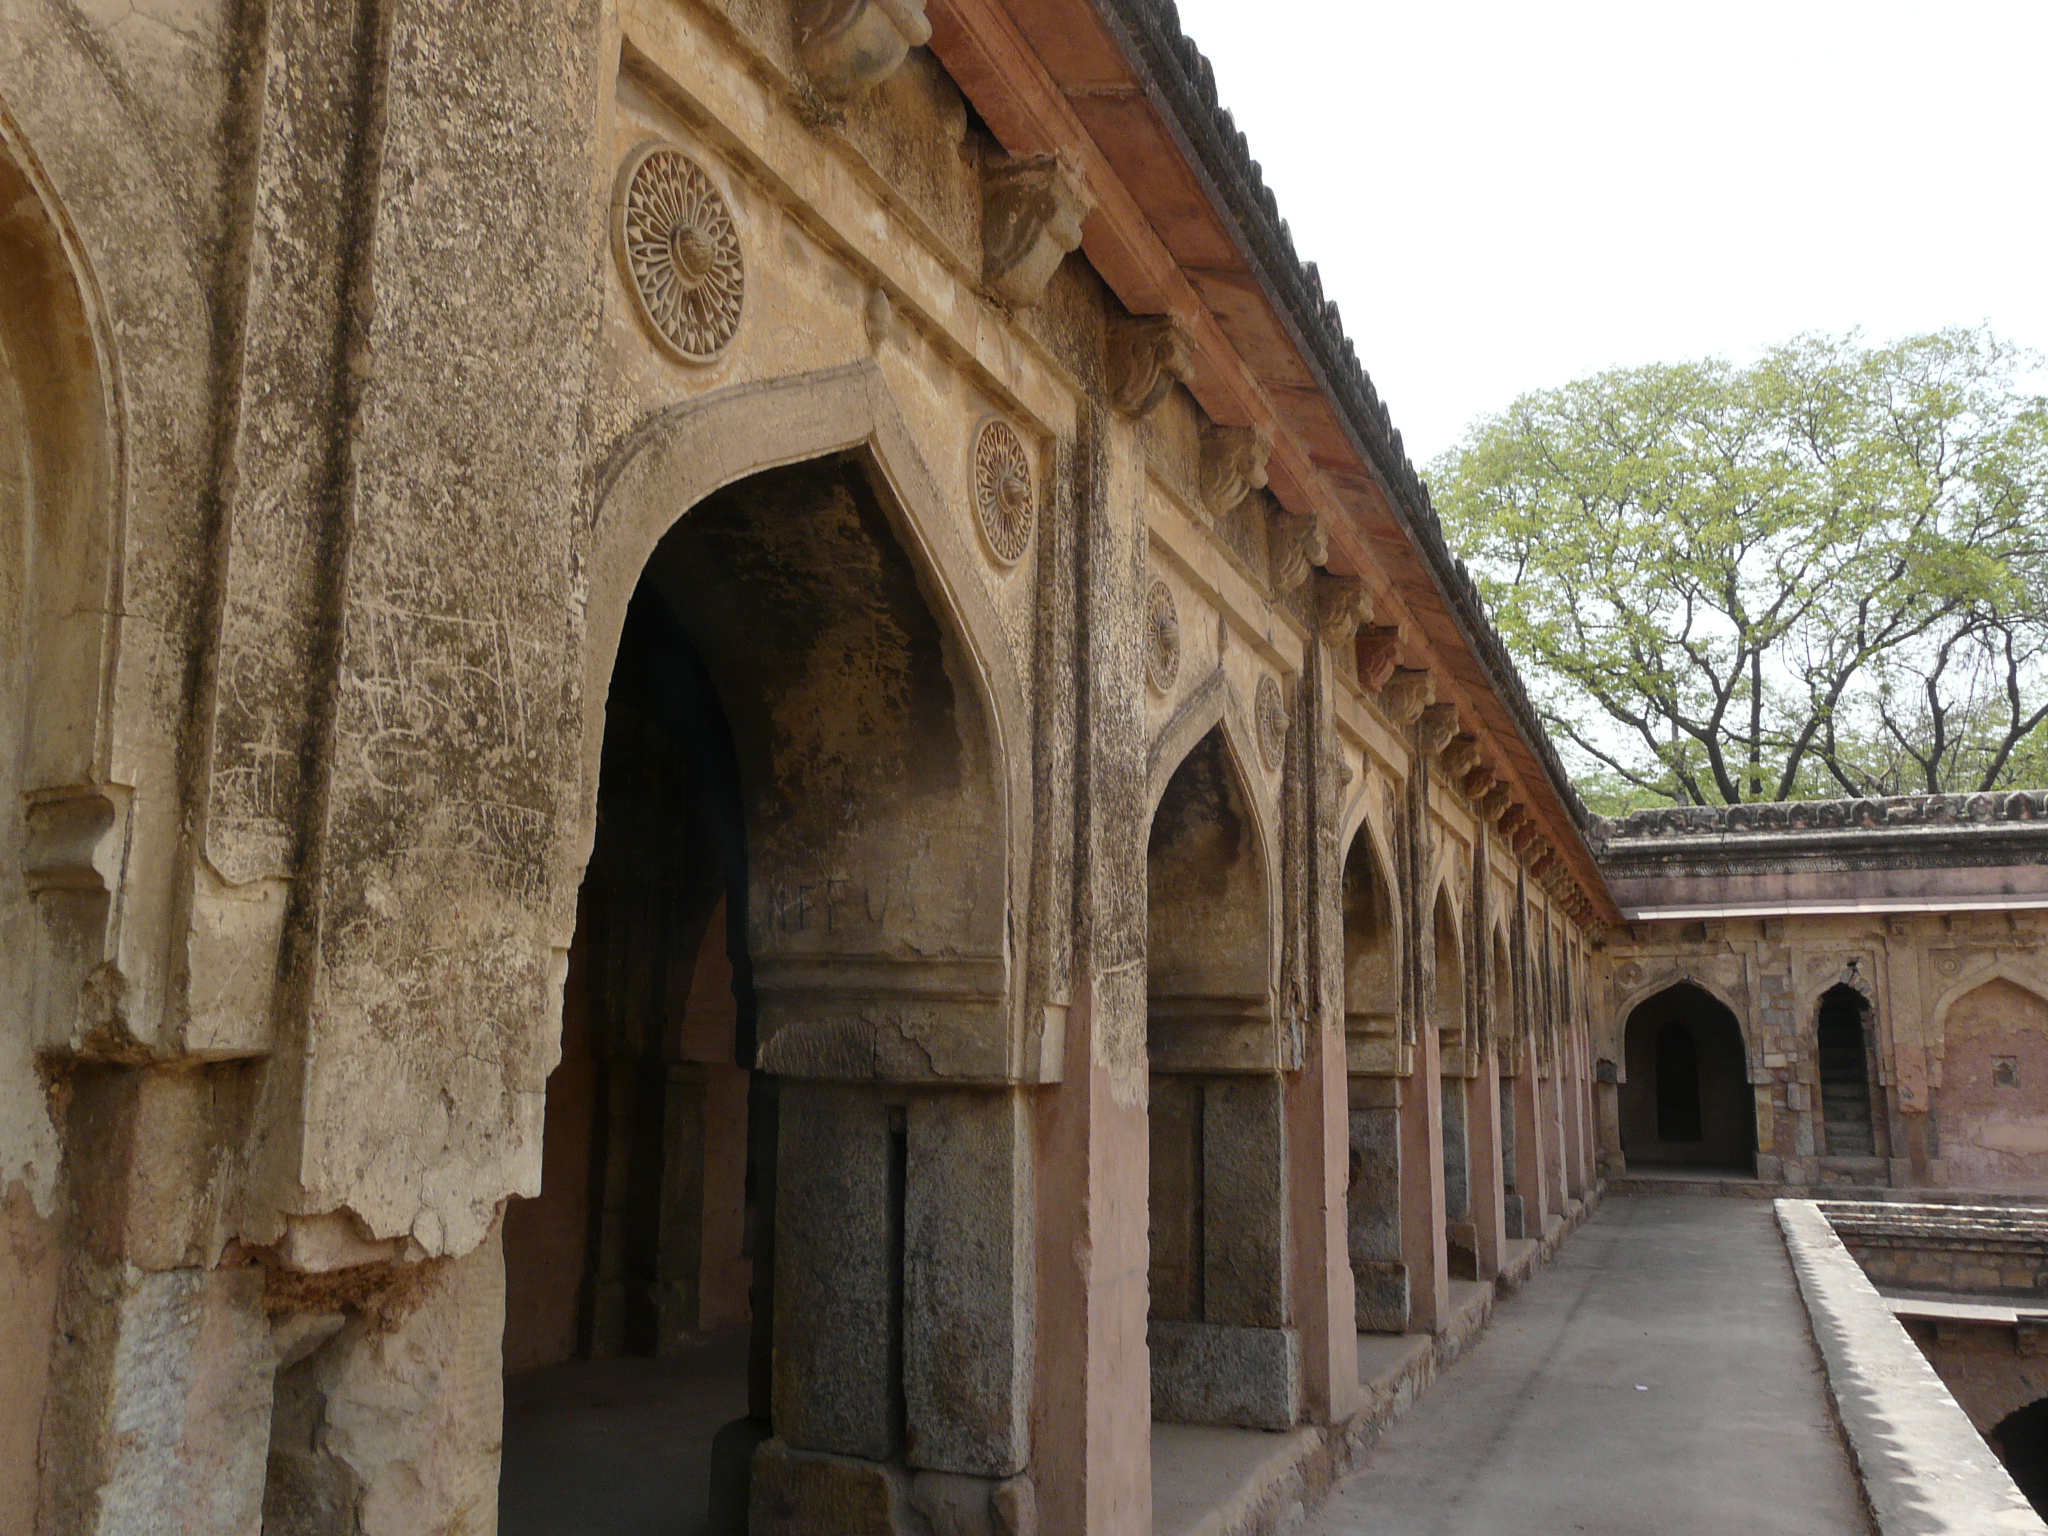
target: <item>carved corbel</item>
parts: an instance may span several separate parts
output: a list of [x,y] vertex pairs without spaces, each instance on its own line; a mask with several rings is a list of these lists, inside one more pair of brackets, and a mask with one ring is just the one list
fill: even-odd
[[1361,630],[1356,642],[1357,671],[1360,687],[1368,693],[1377,693],[1385,688],[1397,668],[1399,659],[1399,629],[1398,625],[1368,626]]
[[1528,820],[1525,812],[1525,817],[1510,836],[1510,843],[1515,853],[1520,857],[1540,841],[1540,835],[1532,821]]
[[1480,754],[1478,739],[1469,733],[1460,733],[1452,737],[1441,750],[1440,758],[1447,777],[1462,788],[1467,778],[1477,766]]
[[1513,793],[1512,786],[1504,781],[1497,782],[1477,799],[1477,809],[1481,817],[1488,822],[1499,824],[1510,807]]
[[1176,381],[1185,384],[1192,374],[1193,348],[1188,329],[1174,316],[1166,314],[1112,318],[1108,330],[1107,367],[1110,396],[1117,409],[1132,417],[1146,416],[1161,402]]
[[1434,677],[1425,669],[1396,667],[1381,690],[1382,708],[1396,727],[1404,728],[1414,723],[1435,700]]
[[925,0],[795,0],[791,12],[798,62],[819,94],[836,101],[846,101],[877,87],[900,67],[911,49],[928,43],[932,29],[925,13]]
[[1291,594],[1307,581],[1314,567],[1328,558],[1327,538],[1318,519],[1311,515],[1300,515],[1282,512],[1272,517],[1269,523],[1269,550],[1274,591],[1281,596]]
[[1461,787],[1465,797],[1476,805],[1496,781],[1493,764],[1489,760],[1481,759],[1464,777]]
[[1029,308],[1039,303],[1053,274],[1065,257],[1081,244],[1083,222],[1093,203],[1082,180],[1057,154],[1047,153],[1008,160],[985,168],[983,176],[984,281],[988,288],[1012,308]]
[[1457,733],[1458,713],[1455,704],[1445,703],[1431,703],[1421,713],[1417,720],[1419,748],[1425,756],[1435,756],[1445,748]]
[[1315,592],[1319,625],[1322,639],[1341,653],[1352,641],[1361,625],[1369,622],[1373,615],[1373,603],[1363,580],[1357,577],[1341,576],[1325,571],[1317,571]]
[[1220,520],[1236,509],[1249,493],[1267,485],[1267,464],[1271,450],[1271,436],[1264,428],[1211,426],[1202,431],[1200,482],[1201,498],[1212,519]]

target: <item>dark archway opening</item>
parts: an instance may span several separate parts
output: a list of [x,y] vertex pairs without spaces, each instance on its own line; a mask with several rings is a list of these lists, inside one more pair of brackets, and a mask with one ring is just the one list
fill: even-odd
[[1879,1157],[1879,1128],[1873,1113],[1866,998],[1854,988],[1840,983],[1821,996],[1817,1020],[1817,1051],[1826,1155],[1834,1157]]
[[541,1195],[512,1203],[505,1216],[507,1417],[500,1528],[508,1536],[572,1529],[606,1533],[706,1530],[713,1439],[720,1427],[745,1415],[757,1195],[772,1146],[750,1145],[749,1124],[773,1127],[772,1085],[753,1074],[754,1011],[747,943],[745,842],[731,730],[704,661],[665,600],[643,583],[626,617],[607,707],[596,831],[565,982],[562,1059],[548,1081]]
[[1697,1047],[1690,1027],[1673,1017],[1660,1026],[1656,1040],[1656,1074],[1657,1132],[1659,1140],[1672,1144],[1696,1144],[1702,1142],[1701,1085]]
[[[869,1088],[841,1089],[788,1042],[841,997],[833,988],[911,958],[1000,955],[1004,855],[990,735],[966,665],[901,537],[886,482],[860,453],[794,464],[731,483],[690,508],[652,550],[624,620],[606,704],[594,836],[565,983],[562,1061],[548,1082],[541,1194],[507,1213],[507,1407],[499,1528],[505,1535],[694,1536],[744,1531],[754,1453],[784,1414],[804,1415],[821,1449],[883,1461],[901,1454],[905,1435],[903,1111]],[[844,1399],[811,1390],[856,1324],[886,1337],[882,1366],[857,1378],[867,1406],[826,1423]],[[802,1259],[788,1268],[814,1289],[804,1336],[774,1338],[777,1238]],[[886,1216],[864,1224],[819,1205],[818,1186],[838,1175]],[[783,1130],[840,1111],[832,1136]],[[776,1050],[794,1051],[799,1068],[771,1076]]]
[[1410,1312],[1410,1286],[1402,1249],[1400,1133],[1400,970],[1393,888],[1367,829],[1355,837],[1344,867],[1345,1020],[1349,1107],[1348,1239],[1355,1294],[1355,1321],[1360,1332],[1404,1333]]
[[2043,1518],[2048,1518],[2048,1399],[2041,1399],[2016,1411],[2000,1421],[1986,1438],[2019,1489]]
[[1756,1147],[1755,1104],[1739,1025],[1732,1012],[1704,989],[1681,982],[1643,1001],[1631,1013],[1625,1031],[1626,1076],[1618,1095],[1623,1152],[1631,1167],[1710,1168],[1754,1172]]

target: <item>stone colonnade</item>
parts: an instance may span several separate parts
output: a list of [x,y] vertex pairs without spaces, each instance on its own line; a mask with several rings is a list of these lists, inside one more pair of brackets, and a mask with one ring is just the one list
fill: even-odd
[[[203,6],[85,40],[61,4],[0,5],[0,725],[11,883],[0,895],[0,1150],[6,1158],[0,1524],[46,1533],[364,1533],[491,1529],[500,1439],[507,1202],[541,1196],[544,1129],[591,850],[611,850],[606,915],[670,968],[698,963],[709,909],[727,913],[731,1071],[743,1071],[751,1223],[750,1411],[717,1440],[728,1504],[756,1530],[1146,1531],[1153,1419],[1274,1427],[1340,1422],[1358,1406],[1357,1331],[1441,1328],[1458,1278],[1487,1280],[1594,1180],[1587,956],[1604,897],[1512,674],[1444,602],[1475,608],[1357,364],[1325,389],[1239,345],[1072,111],[999,7],[534,5]],[[687,881],[643,879],[604,818],[631,804],[658,836],[718,850]],[[677,1070],[656,1088],[707,1082],[658,1010],[613,1026]],[[1296,408],[1352,422],[1314,440]]]

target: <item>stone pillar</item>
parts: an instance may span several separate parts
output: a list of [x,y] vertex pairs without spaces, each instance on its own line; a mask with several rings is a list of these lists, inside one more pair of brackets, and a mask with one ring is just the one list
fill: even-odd
[[1409,1331],[1435,1333],[1448,1322],[1449,1302],[1446,1235],[1440,1055],[1431,1031],[1424,1031],[1431,1036],[1416,1047],[1414,1070],[1404,1085],[1401,1107],[1401,1209],[1402,1249],[1409,1285]]
[[246,1063],[155,1069],[76,1063],[65,1078],[64,1128],[67,1212],[41,1439],[43,1463],[40,1529],[69,1536],[143,1536],[163,1530],[170,1511],[188,1536],[247,1536],[260,1522],[274,1370],[261,1271],[253,1267],[219,1268],[219,1211],[255,1081]]
[[1032,1175],[1029,1106],[1022,1089],[925,1092],[913,1099],[908,1112],[903,1265],[903,1382],[909,1465],[931,1471],[1000,1479],[1021,1473],[1029,1461],[1033,1323]]
[[458,1259],[390,1269],[377,1278],[366,1307],[342,1313],[297,1313],[281,1316],[274,1336],[278,1366],[261,1528],[265,1536],[412,1536],[421,1531],[495,1532],[503,1418],[504,1262],[496,1224],[482,1246]]
[[1490,1045],[1479,1057],[1479,1074],[1467,1084],[1467,1121],[1469,1216],[1473,1239],[1474,1279],[1488,1282],[1499,1274],[1505,1233],[1505,1198],[1500,1115],[1501,1097],[1494,1046]]
[[1040,804],[1031,943],[1044,949],[1042,989],[1048,1029],[1064,1030],[1061,1080],[1036,1092],[1038,1302],[1033,1461],[1041,1529],[1087,1536],[1142,1536],[1152,1530],[1148,1314],[1148,1102],[1145,830],[1148,820],[1139,583],[1144,462],[1135,441],[1108,413],[1083,404],[1071,453],[1063,452],[1053,506],[1041,531],[1038,623]]
[[1347,1201],[1348,1248],[1355,1288],[1355,1325],[1362,1331],[1405,1332],[1410,1314],[1409,1275],[1403,1256],[1402,1187],[1402,1077],[1353,1076],[1348,1084],[1350,1160],[1350,1182]]
[[1292,1161],[1293,1230],[1296,1243],[1296,1318],[1302,1337],[1304,1406],[1317,1421],[1334,1422],[1351,1414],[1358,1402],[1356,1291],[1351,1249],[1353,1179],[1351,1173],[1356,1134],[1348,1112],[1345,1046],[1341,1025],[1316,1031],[1308,1042],[1303,1070],[1286,1079],[1289,1142],[1301,1152]]
[[1554,1054],[1549,1075],[1538,1079],[1541,1098],[1541,1124],[1547,1197],[1546,1214],[1562,1217],[1566,1212],[1569,1196],[1566,1180],[1563,1053],[1559,1048]]
[[1583,1198],[1587,1187],[1584,1131],[1585,1123],[1585,1103],[1584,1084],[1579,1071],[1579,1056],[1575,1041],[1567,1034],[1558,1069],[1564,1118],[1564,1175],[1567,1192],[1573,1198]]
[[1149,1248],[1147,1226],[1149,1160],[1143,1037],[1147,1001],[1141,965],[1078,981],[1066,1022],[1066,1080],[1038,1098],[1039,1195],[1038,1384],[1034,1459],[1042,1529],[1100,1536],[1143,1536],[1151,1530],[1150,1371],[1146,1338]]
[[[1302,830],[1299,880],[1291,886],[1302,906],[1303,939],[1296,962],[1306,972],[1301,1069],[1285,1077],[1294,1279],[1293,1316],[1301,1335],[1303,1407],[1317,1423],[1339,1422],[1355,1411],[1359,1401],[1355,1288],[1349,1257],[1349,1188],[1351,1179],[1343,898],[1345,860],[1331,694],[1334,657],[1354,649],[1344,610],[1333,625],[1327,603],[1317,607],[1323,643],[1312,646],[1288,759],[1289,813]],[[1328,577],[1318,576],[1319,591],[1332,591]]]

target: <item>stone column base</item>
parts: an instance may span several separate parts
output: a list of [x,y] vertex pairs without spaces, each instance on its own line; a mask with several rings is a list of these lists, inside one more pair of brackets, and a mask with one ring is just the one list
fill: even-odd
[[1355,1290],[1355,1321],[1360,1332],[1403,1332],[1407,1330],[1410,1308],[1409,1277],[1405,1262],[1352,1261]]
[[999,1479],[908,1469],[901,1466],[791,1448],[780,1440],[768,1439],[753,1454],[749,1536],[977,1536],[1037,1536],[1035,1489],[1028,1475]]
[[1161,1421],[1280,1430],[1291,1428],[1299,1418],[1302,1392],[1299,1331],[1291,1328],[1256,1328],[1200,1323],[1153,1320],[1149,1325],[1153,1416]]

